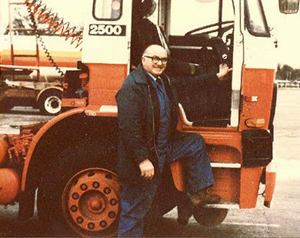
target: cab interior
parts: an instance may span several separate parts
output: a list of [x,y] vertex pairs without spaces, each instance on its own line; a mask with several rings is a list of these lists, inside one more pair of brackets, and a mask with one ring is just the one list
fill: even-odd
[[[157,11],[151,16],[148,19],[159,26],[158,33],[164,36],[160,38],[163,46],[166,45],[171,58],[182,62],[194,64],[196,67],[196,74],[202,74],[214,72],[218,73],[219,64],[225,63],[232,68],[233,48],[233,34],[234,20],[233,22],[234,10],[232,0],[212,0],[208,1],[198,0],[194,0],[189,4],[183,0],[166,0],[157,2]],[[214,84],[200,85],[177,90],[180,102],[182,105],[187,118],[191,122],[193,126],[216,127],[227,127],[230,123],[231,99],[231,78],[232,73],[228,73],[226,79]],[[176,70],[167,72],[173,77],[186,77],[191,76]]]

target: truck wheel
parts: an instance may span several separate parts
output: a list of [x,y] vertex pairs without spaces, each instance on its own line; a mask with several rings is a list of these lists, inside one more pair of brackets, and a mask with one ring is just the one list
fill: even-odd
[[39,108],[42,113],[48,115],[56,115],[60,112],[61,108],[61,104],[62,92],[58,90],[48,90],[42,94],[38,102]]
[[213,226],[221,224],[224,220],[225,219],[228,212],[228,209],[210,208],[198,207],[193,210],[193,215],[197,222],[202,225],[207,226]]
[[120,208],[120,199],[121,187],[116,174],[112,166],[116,155],[116,148],[112,145],[97,143],[91,145],[85,144],[65,150],[59,157],[60,161],[54,161],[45,174],[39,187],[37,204],[39,217],[43,224],[52,235],[59,235],[68,236],[73,233],[85,237],[105,237],[114,235],[117,230]]

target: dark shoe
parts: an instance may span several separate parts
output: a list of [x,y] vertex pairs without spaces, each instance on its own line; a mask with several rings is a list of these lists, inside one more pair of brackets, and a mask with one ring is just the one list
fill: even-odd
[[191,207],[189,201],[188,201],[184,204],[180,204],[177,206],[178,216],[177,221],[180,225],[184,226],[188,224],[189,219],[192,215],[193,214],[192,205]]
[[219,195],[211,194],[207,193],[207,190],[205,189],[203,189],[194,194],[190,195],[190,200],[192,204],[194,207],[198,206],[202,206],[206,204],[214,204],[219,203],[221,199]]

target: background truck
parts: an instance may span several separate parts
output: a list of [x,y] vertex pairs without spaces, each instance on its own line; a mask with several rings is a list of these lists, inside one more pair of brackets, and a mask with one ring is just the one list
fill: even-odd
[[[17,105],[38,107],[42,113],[52,115],[58,114],[61,108],[62,80],[66,69],[76,68],[76,63],[81,57],[80,47],[72,46],[60,36],[61,32],[51,33],[44,24],[39,24],[37,20],[27,8],[23,0],[4,0],[0,2],[1,15],[0,20],[0,110],[3,112]],[[66,24],[65,20],[58,18],[62,23]],[[80,35],[80,25],[77,30]]]
[[[264,205],[270,207],[274,189],[276,173],[272,168],[273,121],[276,103],[276,87],[274,80],[276,65],[274,60],[276,44],[270,33],[264,9],[261,0],[232,0],[192,1],[188,4],[183,0],[156,1],[157,8],[151,20],[157,24],[156,32],[160,37],[161,43],[170,53],[171,57],[187,62],[203,72],[212,70],[221,63],[226,63],[234,68],[230,78],[216,87],[209,86],[185,89],[179,92],[181,117],[178,123],[178,130],[193,133],[200,133],[205,139],[216,183],[210,191],[221,196],[223,202],[193,209],[188,215],[182,213],[182,204],[186,202],[184,198],[185,184],[184,174],[180,162],[173,163],[164,175],[163,183],[153,205],[157,216],[161,216],[175,207],[178,207],[178,221],[183,223],[188,221],[189,215],[193,215],[201,225],[218,225],[224,220],[229,209],[238,209],[255,208],[260,185],[264,187]],[[118,131],[115,95],[125,78],[134,67],[133,62],[135,55],[130,54],[133,50],[133,39],[144,40],[134,36],[137,29],[132,29],[132,24],[139,1],[105,0],[86,1],[88,8],[83,34],[82,60],[77,65],[77,69],[67,71],[63,83],[64,90],[62,104],[67,110],[46,123],[23,127],[19,135],[2,135],[0,142],[0,204],[6,205],[17,201],[19,205],[19,218],[26,219],[33,216],[35,196],[37,190],[37,207],[40,222],[57,236],[71,232],[84,237],[111,236],[116,234],[120,209],[120,199],[121,185],[116,171]],[[27,7],[38,20],[48,24],[50,30],[55,31],[60,26],[41,0],[25,0]],[[278,2],[279,9],[271,8],[277,14],[298,12],[299,0],[282,0]],[[81,38],[69,31],[69,35],[75,41]],[[177,71],[174,76],[184,76]]]

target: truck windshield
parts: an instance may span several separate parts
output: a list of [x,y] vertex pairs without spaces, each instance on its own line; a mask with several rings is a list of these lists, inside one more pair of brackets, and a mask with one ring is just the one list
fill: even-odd
[[[191,30],[197,28],[206,26],[218,22],[219,18],[219,11],[218,13],[219,5],[219,1],[209,1],[205,2],[191,1],[181,0],[171,1],[171,16],[170,31],[170,35],[182,35]],[[233,20],[234,15],[232,1],[230,0],[223,1],[222,14],[222,21]],[[215,33],[209,34],[212,36],[216,36],[218,32],[213,32]]]
[[266,37],[270,37],[270,34],[267,23],[262,4],[260,0],[249,0],[245,1],[245,20],[248,31],[253,35],[257,36]]
[[123,0],[94,0],[93,14],[96,19],[99,20],[99,19],[106,20],[116,20],[120,18],[121,17],[122,1]]

